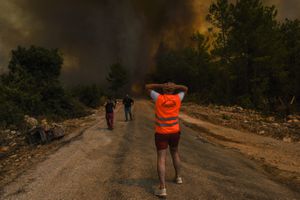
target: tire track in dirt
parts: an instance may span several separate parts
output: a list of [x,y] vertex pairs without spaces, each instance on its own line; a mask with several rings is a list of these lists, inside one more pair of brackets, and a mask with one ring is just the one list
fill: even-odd
[[[116,199],[156,199],[152,193],[152,187],[157,180],[152,177],[156,177],[154,166],[154,149],[150,147],[153,143],[153,132],[152,127],[145,131],[144,131],[146,122],[152,125],[151,121],[147,119],[150,116],[141,111],[150,108],[138,102],[133,111],[135,116],[133,121],[129,121],[122,131],[125,132],[116,154],[121,156],[114,160],[116,168],[114,169],[113,176],[108,183],[110,186],[109,192],[105,195],[105,199],[112,199],[116,196]],[[149,161],[150,158],[153,161]]]

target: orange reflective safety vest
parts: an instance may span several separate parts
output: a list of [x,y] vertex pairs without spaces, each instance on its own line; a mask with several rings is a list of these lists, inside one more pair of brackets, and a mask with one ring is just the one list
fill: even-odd
[[159,95],[156,101],[155,111],[156,123],[156,133],[163,134],[168,134],[177,133],[180,131],[179,124],[179,112],[181,104],[180,98],[178,94],[174,95]]

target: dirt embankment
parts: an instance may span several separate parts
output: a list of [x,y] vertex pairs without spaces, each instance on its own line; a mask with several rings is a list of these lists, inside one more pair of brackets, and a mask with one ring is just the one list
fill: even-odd
[[61,123],[56,123],[61,126],[62,126],[65,132],[64,138],[52,142],[44,145],[29,145],[26,139],[24,134],[19,131],[6,129],[7,130],[0,130],[0,139],[1,143],[0,150],[0,188],[4,185],[18,177],[24,171],[34,164],[44,159],[65,144],[73,140],[76,135],[80,134],[82,130],[89,126],[95,122],[96,118],[103,114],[104,110],[101,108],[98,110],[93,110],[91,115],[85,117],[72,119],[67,120]]
[[182,105],[182,110],[191,116],[211,123],[228,127],[260,135],[267,136],[286,142],[300,142],[300,116],[289,116],[285,119],[280,119],[273,116],[267,116],[253,110],[245,109],[241,107],[237,106],[230,107],[210,105],[211,106],[203,106],[192,103],[186,103]]
[[300,141],[299,143],[300,131],[298,121],[289,121],[279,120],[271,116],[264,116],[254,111],[243,109],[239,107],[206,107],[189,103],[183,105],[183,113],[181,117],[183,124],[197,131],[199,140],[223,146],[224,147],[236,149],[248,157],[261,163],[263,168],[270,174],[273,174],[276,179],[280,179],[289,184],[294,185],[300,185]]

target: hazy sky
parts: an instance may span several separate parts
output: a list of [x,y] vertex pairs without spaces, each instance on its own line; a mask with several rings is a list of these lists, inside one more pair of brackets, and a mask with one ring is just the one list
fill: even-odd
[[[0,71],[6,68],[11,50],[18,45],[36,45],[51,48],[59,48],[64,54],[63,78],[66,83],[101,82],[105,77],[109,65],[117,61],[121,62],[134,74],[143,75],[147,69],[153,65],[153,56],[158,46],[161,41],[174,41],[172,45],[180,45],[189,34],[195,30],[206,31],[207,25],[204,19],[207,13],[208,8],[212,0],[118,0],[111,1],[105,0],[0,0]],[[279,12],[279,18],[294,18],[300,16],[300,0],[264,0],[269,4],[277,4]]]

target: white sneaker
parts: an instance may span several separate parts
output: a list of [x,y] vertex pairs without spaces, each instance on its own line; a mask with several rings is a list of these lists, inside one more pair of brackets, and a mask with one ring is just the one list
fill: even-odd
[[161,188],[157,188],[156,190],[155,188],[154,194],[159,197],[166,197],[167,196],[166,189],[167,188],[159,189]]
[[177,177],[175,180],[176,183],[178,184],[182,184],[183,182],[182,178],[181,177]]

